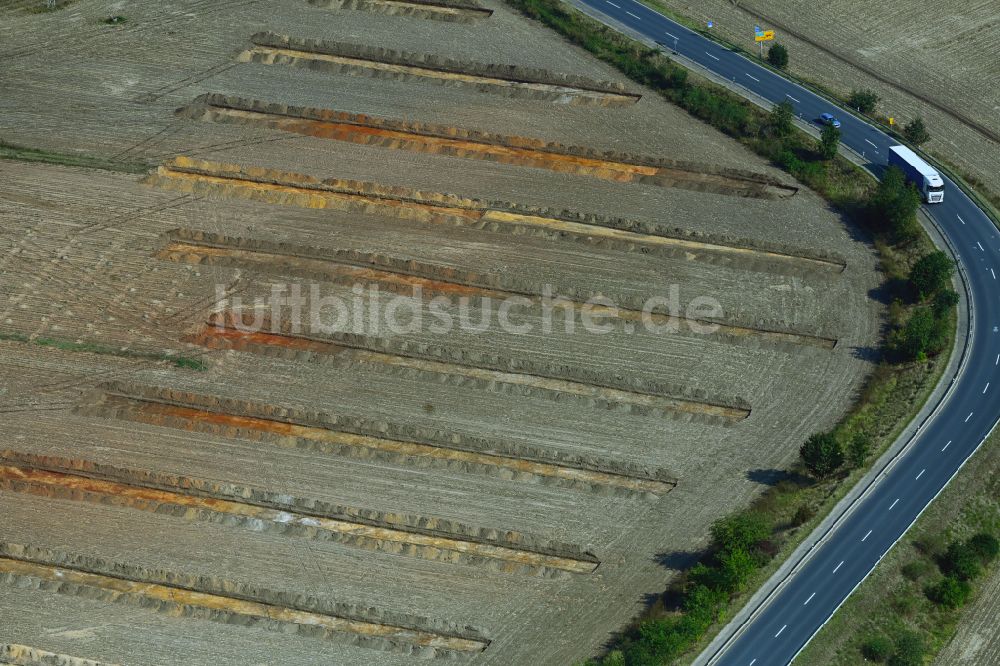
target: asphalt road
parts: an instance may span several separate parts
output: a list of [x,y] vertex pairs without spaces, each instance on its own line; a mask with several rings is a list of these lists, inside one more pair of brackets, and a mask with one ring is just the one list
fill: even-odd
[[[813,556],[782,588],[738,636],[713,657],[713,664],[732,666],[770,666],[790,663],[978,448],[1000,418],[1000,331],[1000,239],[993,223],[954,183],[945,177],[945,201],[925,208],[951,243],[966,272],[972,317],[972,329],[967,363],[940,410],[922,428],[912,446],[818,548]],[[869,168],[877,174],[884,168],[888,147],[897,143],[881,131],[796,84],[670,20],[635,0],[579,0],[593,9],[772,102],[791,101],[801,118],[814,121],[822,112],[832,112],[842,123],[842,142],[870,161]]]

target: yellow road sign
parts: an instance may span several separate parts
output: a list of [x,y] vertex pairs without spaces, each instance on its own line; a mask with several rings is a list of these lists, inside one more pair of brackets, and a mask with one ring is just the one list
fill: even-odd
[[755,35],[755,41],[760,42],[774,40],[774,30],[769,30]]

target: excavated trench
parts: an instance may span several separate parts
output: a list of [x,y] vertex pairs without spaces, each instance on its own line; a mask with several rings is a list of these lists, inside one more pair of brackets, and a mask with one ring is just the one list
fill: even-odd
[[626,183],[637,182],[734,196],[779,199],[794,195],[799,189],[766,175],[745,170],[723,169],[709,165],[618,153],[602,153],[592,149],[567,146],[524,137],[489,134],[447,126],[413,123],[323,109],[295,107],[221,95],[204,95],[178,112],[182,115],[199,120],[260,126],[316,137],[360,144],[533,167]]
[[635,104],[642,95],[628,92],[620,84],[590,80],[583,77],[555,73],[540,69],[452,60],[428,54],[418,54],[344,43],[297,39],[265,32],[256,34],[251,39],[252,47],[237,56],[237,62],[272,65],[277,64],[374,77],[406,80],[414,78],[443,85],[469,86],[481,91],[516,97],[544,100],[573,105],[618,106]]
[[319,7],[365,11],[375,14],[468,23],[491,17],[494,11],[472,3],[462,2],[437,2],[430,0],[309,0],[310,4]]
[[0,543],[0,582],[21,589],[40,589],[107,602],[124,603],[178,616],[192,617],[230,624],[251,625],[285,633],[291,631],[297,634],[428,658],[439,657],[470,656],[485,650],[490,642],[480,631],[434,620],[346,604],[324,602],[311,597],[259,588],[232,580],[145,568],[120,562],[107,562],[97,558],[9,543]]
[[666,494],[677,484],[676,479],[664,470],[651,470],[608,460],[568,454],[450,432],[416,427],[406,424],[376,423],[359,418],[309,412],[246,401],[220,398],[171,389],[115,383],[106,387],[104,392],[78,410],[83,414],[137,422],[266,443],[270,445],[358,459],[378,459],[417,468],[449,469],[516,481],[539,483],[612,494],[635,495],[653,498]]
[[59,654],[20,644],[6,644],[0,646],[0,665],[7,666],[116,666],[106,662],[100,662],[64,654]]
[[[332,541],[363,549],[445,562],[481,565],[507,573],[525,573],[552,577],[568,573],[586,574],[594,571],[599,563],[596,557],[578,548],[546,544],[537,538],[518,534],[500,534],[501,538],[490,538],[498,531],[462,526],[457,534],[439,528],[446,522],[430,518],[414,518],[413,524],[438,525],[438,530],[417,531],[402,529],[399,521],[370,510],[332,507],[320,513],[323,502],[306,499],[289,502],[287,496],[252,488],[238,488],[202,479],[184,478],[101,465],[84,460],[43,456],[7,451],[0,460],[0,489],[43,497],[117,506],[168,515],[308,538]],[[542,545],[546,552],[533,551],[523,547],[525,543]],[[368,521],[347,520],[348,516],[366,516]],[[308,514],[295,509],[309,506]]]
[[[514,295],[526,298],[534,308],[541,307],[543,299],[538,286],[517,276],[479,273],[402,257],[345,249],[326,248],[235,237],[189,229],[176,229],[167,233],[167,245],[157,254],[158,258],[180,263],[222,265],[253,269],[347,285],[365,282],[405,295],[419,287],[424,293],[501,301]],[[596,294],[582,290],[564,290],[560,294],[577,318],[584,311],[610,317],[616,321],[630,323],[633,327],[649,321],[657,325],[688,323],[715,329],[704,333],[726,341],[736,341],[747,338],[777,344],[805,345],[828,349],[835,348],[836,339],[799,332],[741,325],[739,321],[694,319],[654,312],[644,313],[644,302],[638,297],[618,299],[618,307],[608,308],[587,303]],[[737,406],[733,401],[718,401],[721,406]]]
[[331,178],[323,180],[302,174],[176,157],[145,180],[148,184],[172,190],[255,200],[268,203],[378,215],[425,223],[447,224],[564,242],[570,240],[628,252],[638,252],[775,274],[807,275],[816,272],[841,273],[846,263],[841,257],[816,251],[767,245],[747,239],[709,236],[680,229],[665,229],[658,224],[519,205],[508,202],[479,200],[442,193]]

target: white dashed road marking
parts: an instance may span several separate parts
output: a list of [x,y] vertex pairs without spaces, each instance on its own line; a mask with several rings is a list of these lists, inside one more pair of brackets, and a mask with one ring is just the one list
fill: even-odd
[[759,81],[761,80],[753,76],[748,73],[745,73],[746,76],[757,82],[761,82]]
[[705,54],[717,61],[720,59],[716,56],[706,51]]
[[774,637],[776,638],[779,637],[784,630],[786,627],[787,629],[787,624],[785,625],[783,625],[781,629],[776,633]]
[[814,597],[816,594],[814,591],[804,603],[803,605],[807,605]]
[[987,382],[986,385],[983,390],[983,394],[985,394],[987,391],[991,383]]
[[983,247],[980,242],[977,241],[977,245],[981,251],[985,251]]
[[839,569],[844,563],[844,561],[841,561],[835,568],[832,573],[836,573]]
[[915,478],[915,480],[919,480],[926,470],[927,469],[922,469]]
[[949,440],[946,444],[941,450],[943,452],[949,447],[952,442],[952,440]]
[[973,414],[973,412],[970,412],[970,413],[965,420],[966,423],[970,420]]
[[606,0],[608,4],[614,7],[619,9],[621,8],[620,5],[618,5],[612,2],[609,1],[611,0]]
[[995,274],[994,269],[991,268],[990,270],[994,280],[998,279],[996,277],[996,272]]
[[665,34],[669,37],[675,40],[678,40],[678,37],[668,32],[663,33]]
[[964,225],[965,225],[965,223],[963,219],[962,219],[960,215],[956,215],[957,219]]
[[641,17],[631,12],[626,11],[627,14],[637,19],[641,20]]
[[869,530],[866,534],[862,539],[861,541],[863,542],[871,535],[873,530]]
[[895,499],[891,506],[890,506],[888,510],[891,511],[899,501],[899,498]]
[[786,93],[786,96],[793,101],[797,103],[800,103],[800,100],[797,99]]
[[877,144],[867,139],[865,139],[866,142],[877,149]]

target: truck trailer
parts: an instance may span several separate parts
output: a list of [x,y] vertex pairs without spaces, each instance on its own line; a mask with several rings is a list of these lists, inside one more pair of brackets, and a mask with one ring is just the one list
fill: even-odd
[[888,165],[900,168],[906,176],[907,180],[913,183],[921,194],[924,201],[928,203],[939,203],[943,201],[944,189],[944,183],[938,172],[924,160],[906,146],[898,145],[889,147]]

